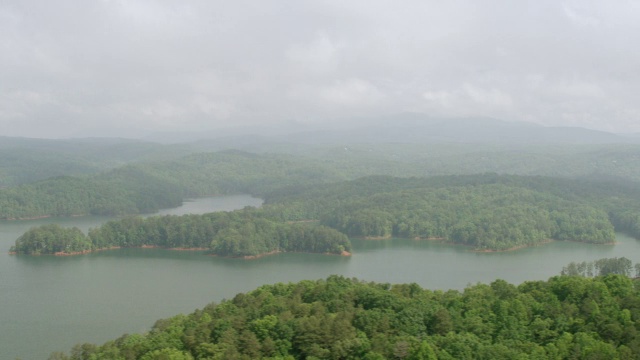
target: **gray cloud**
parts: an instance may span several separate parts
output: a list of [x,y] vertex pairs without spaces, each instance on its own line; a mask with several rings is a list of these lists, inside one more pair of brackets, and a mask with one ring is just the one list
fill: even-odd
[[0,134],[30,136],[118,135],[131,137],[152,130],[199,130],[238,124],[258,124],[287,121],[319,122],[327,119],[411,111],[440,116],[486,116],[551,125],[580,126],[618,132],[640,131],[640,66],[640,2],[554,1],[517,2],[503,1],[271,1],[126,1],[122,0],[41,2],[33,0],[8,0],[0,5]]

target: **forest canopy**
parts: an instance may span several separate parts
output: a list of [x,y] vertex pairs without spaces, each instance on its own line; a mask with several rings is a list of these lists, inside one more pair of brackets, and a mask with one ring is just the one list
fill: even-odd
[[160,209],[179,206],[185,198],[230,194],[250,194],[258,196],[278,188],[299,184],[316,184],[348,179],[329,168],[284,155],[260,155],[237,151],[227,151],[218,153],[194,154],[172,161],[132,164],[94,175],[82,177],[74,176],[62,176],[0,190],[0,219],[21,219],[47,216],[94,215],[126,215],[155,212]]
[[[437,146],[422,144],[364,144],[303,146],[295,144],[265,144],[252,150],[260,153],[232,150],[204,153],[192,153],[217,147],[209,142],[177,146],[166,146],[148,143],[100,144],[92,146],[78,141],[64,146],[23,145],[18,149],[0,149],[0,219],[11,219],[92,214],[109,215],[125,215],[154,212],[159,209],[178,206],[185,198],[241,193],[263,196],[279,190],[287,191],[360,178],[372,175],[386,175],[421,178],[463,173],[473,177],[483,173],[518,174],[523,177],[552,176],[563,182],[610,182],[615,187],[624,183],[637,185],[640,180],[640,163],[637,145],[622,144],[602,145],[526,145],[441,144]],[[38,148],[36,155],[22,149]]]
[[216,255],[234,257],[251,257],[278,252],[302,252],[340,254],[347,254],[351,249],[351,245],[346,235],[325,226],[314,224],[286,223],[265,218],[259,210],[249,208],[232,212],[220,212],[198,215],[141,217],[132,217],[112,221],[92,230],[86,235],[77,229],[65,229],[55,225],[45,225],[31,229],[16,240],[16,244],[10,250],[15,253],[36,255],[45,254],[75,254],[104,249],[131,247],[158,247],[172,249],[202,249]]
[[470,286],[462,291],[431,291],[414,284],[369,283],[337,276],[324,280],[268,285],[217,304],[213,303],[189,315],[181,315],[158,321],[148,333],[127,335],[101,345],[85,344],[74,346],[69,357],[62,353],[53,353],[50,359],[220,359],[462,359],[627,359],[640,357],[640,295],[632,280],[621,274],[594,278],[560,276],[544,281],[531,281],[515,286],[502,280]]
[[[483,174],[477,175],[422,178],[402,178],[375,176],[330,184],[317,184],[300,182],[298,186],[284,186],[265,192],[266,201],[262,208],[221,214],[141,219],[132,218],[114,221],[88,233],[93,249],[148,245],[164,247],[211,248],[215,253],[233,256],[251,256],[280,250],[340,253],[339,247],[321,245],[322,251],[309,244],[320,237],[331,243],[339,243],[347,252],[349,247],[347,237],[436,239],[450,243],[466,245],[478,251],[498,251],[536,245],[553,240],[564,240],[604,244],[614,242],[616,231],[623,231],[640,238],[640,189],[634,182],[607,180],[575,180],[551,178]],[[25,241],[21,240],[16,246],[17,252],[33,253],[33,248],[24,251]],[[299,247],[290,238],[299,234],[300,242],[307,245]]]
[[576,180],[542,177],[481,174],[464,176],[445,176],[425,178],[398,178],[386,176],[373,176],[352,181],[282,190],[267,194],[264,209],[285,220],[320,219],[321,223],[339,230],[350,236],[373,237],[441,238],[447,241],[472,246],[479,250],[501,250],[538,244],[551,239],[601,243],[614,242],[614,230],[626,232],[640,238],[640,186],[633,182],[610,179],[590,179]]
[[555,196],[535,191],[498,184],[457,187],[435,189],[417,189],[379,194],[351,202],[345,201],[335,210],[323,217],[322,223],[355,237],[380,237],[429,238],[444,239],[453,243],[472,246],[476,249],[505,250],[515,247],[535,245],[551,239],[580,241],[594,243],[611,243],[616,235],[605,211],[588,206],[564,200]]

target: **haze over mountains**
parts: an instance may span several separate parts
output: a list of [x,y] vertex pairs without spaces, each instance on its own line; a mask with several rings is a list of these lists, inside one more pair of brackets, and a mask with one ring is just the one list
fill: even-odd
[[[567,173],[559,169],[579,168],[578,174],[621,172],[635,174],[635,166],[627,166],[638,161],[636,145],[640,143],[640,137],[635,134],[623,135],[572,127],[549,127],[523,122],[511,122],[489,118],[439,118],[412,113],[375,117],[327,121],[324,125],[295,123],[277,126],[228,128],[213,132],[154,133],[140,139],[109,138],[41,139],[0,137],[0,188],[57,176],[90,174],[108,170],[134,162],[152,162],[174,160],[189,154],[233,149],[257,153],[286,154],[318,161],[339,163],[344,168],[360,167],[362,175],[370,174],[383,163],[387,164],[385,173],[401,176],[497,171],[502,173],[529,174],[538,172],[549,175]],[[408,163],[418,164],[426,171],[418,172]]]
[[405,113],[371,118],[338,119],[328,122],[324,125],[295,123],[265,127],[240,127],[223,129],[216,131],[193,133],[156,133],[143,138],[149,141],[169,143],[191,142],[208,139],[215,139],[230,147],[250,143],[292,143],[315,144],[360,143],[484,143],[507,144],[542,143],[593,144],[640,142],[640,137],[636,134],[615,134],[607,132],[576,127],[550,127],[524,122],[513,122],[490,118],[453,118],[431,117],[423,114],[411,113]]
[[[369,143],[463,143],[510,144],[561,143],[574,144],[640,143],[640,133],[619,134],[577,127],[544,126],[532,123],[508,121],[498,119],[481,117],[450,118],[436,117],[414,113],[402,113],[371,118],[334,119],[323,124],[294,122],[265,126],[244,126],[230,127],[204,132],[153,132],[137,138],[91,137],[63,139],[50,139],[0,136],[0,149],[17,148],[46,151],[52,149],[67,151],[71,154],[84,153],[88,150],[103,153],[113,151],[114,147],[127,149],[126,154],[143,153],[156,146],[152,143],[171,144],[200,143],[209,143],[213,150],[224,148],[246,148],[261,144],[286,143],[315,145],[324,144]],[[216,140],[214,144],[208,140]]]

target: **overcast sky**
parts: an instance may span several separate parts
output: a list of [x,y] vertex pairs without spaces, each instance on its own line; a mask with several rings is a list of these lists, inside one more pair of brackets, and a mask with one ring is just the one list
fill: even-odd
[[202,130],[224,126],[290,122],[315,123],[340,118],[416,111],[435,116],[487,116],[512,121],[527,121],[545,125],[574,126],[617,132],[640,132],[640,1],[506,1],[384,1],[378,0],[294,1],[62,0],[58,1],[0,0],[0,135],[48,137],[93,136],[137,136],[147,131]]

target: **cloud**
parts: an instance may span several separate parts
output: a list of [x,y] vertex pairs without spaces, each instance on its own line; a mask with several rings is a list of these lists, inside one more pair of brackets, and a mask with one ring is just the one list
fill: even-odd
[[428,91],[423,93],[423,98],[436,106],[445,108],[449,108],[453,106],[457,96],[450,92],[446,91],[438,90],[440,91]]
[[421,95],[426,102],[427,111],[433,112],[439,115],[468,116],[489,116],[497,113],[504,114],[513,105],[513,101],[510,95],[500,90],[494,88],[486,89],[469,83],[465,83],[451,90],[444,90],[426,91]]
[[619,131],[639,131],[637,95],[640,91],[640,21],[640,5],[636,2],[559,1],[547,0],[526,3],[494,1],[478,2],[467,0],[448,2],[406,0],[401,6],[389,0],[301,2],[279,0],[226,2],[220,1],[122,0],[45,2],[27,0],[0,2],[0,134],[30,136],[68,136],[68,129],[81,129],[83,134],[132,134],[128,129],[189,130],[293,120],[326,121],[332,118],[416,111],[443,116],[478,115],[537,122],[548,125],[570,125]]
[[560,96],[574,97],[583,98],[590,98],[594,99],[601,98],[605,97],[605,93],[599,85],[593,83],[585,82],[581,81],[573,82],[562,81],[555,86],[553,90]]
[[601,20],[594,16],[590,14],[588,15],[579,11],[571,5],[565,3],[562,6],[563,10],[566,15],[571,21],[574,24],[581,26],[597,26],[601,24]]
[[301,72],[322,75],[326,75],[336,70],[339,63],[338,53],[339,53],[340,44],[334,43],[324,31],[319,31],[315,38],[310,42],[306,42],[294,44],[289,47],[286,52],[286,56],[292,66],[296,67]]
[[351,106],[362,105],[372,105],[379,101],[383,98],[383,94],[372,84],[364,80],[355,78],[336,81],[333,85],[321,89],[320,94],[321,98],[326,101],[334,104]]
[[503,92],[494,88],[490,89],[482,89],[467,83],[463,85],[464,91],[468,97],[476,103],[480,105],[494,107],[504,107],[512,105],[512,101],[510,95]]

